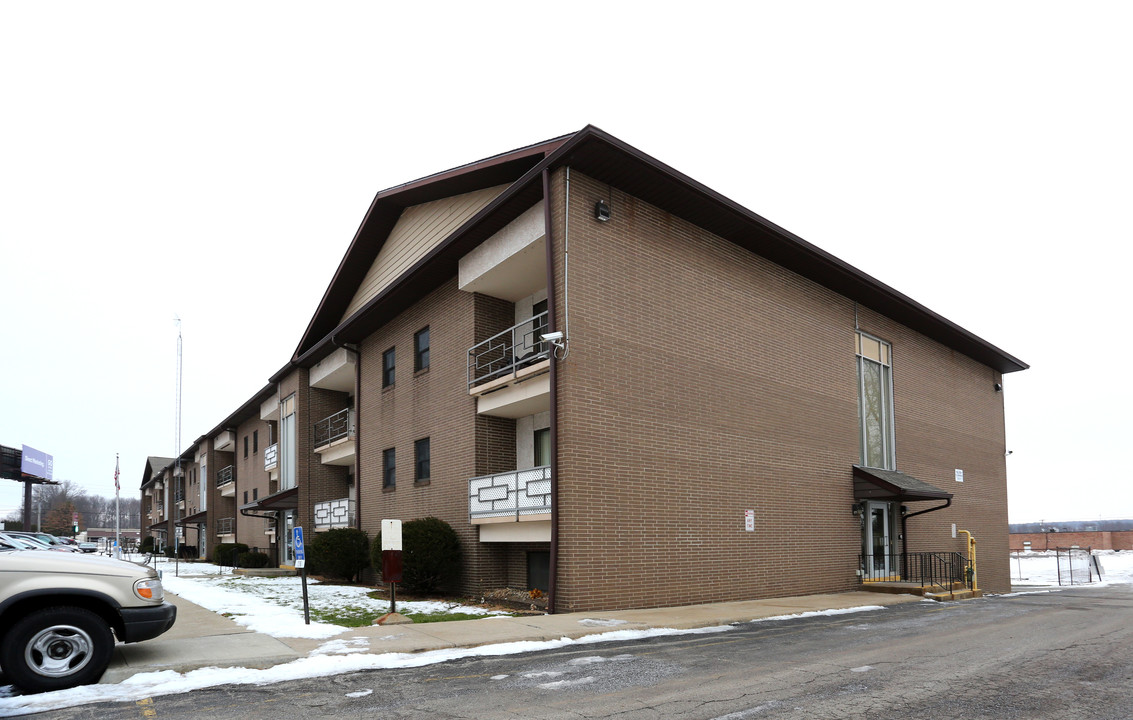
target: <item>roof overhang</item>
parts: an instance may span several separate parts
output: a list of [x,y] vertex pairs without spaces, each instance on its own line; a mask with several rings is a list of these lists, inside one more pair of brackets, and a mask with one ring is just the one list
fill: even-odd
[[906,502],[932,500],[950,500],[954,495],[902,472],[861,467],[853,465],[854,495],[855,500],[891,500],[899,502]]
[[[567,167],[614,186],[901,323],[1004,374],[1025,369],[1028,365],[883,283],[650,156],[591,125],[576,133],[518,151],[528,168],[507,189],[348,319],[340,317],[408,200],[419,202],[432,198],[431,190],[454,192],[450,172],[467,184],[479,179],[475,164],[378,193],[295,353],[294,363],[313,364],[344,342],[357,343],[455,274],[459,258],[542,199],[542,171]],[[512,171],[524,165],[509,164]]]
[[298,487],[294,487],[260,498],[253,502],[242,505],[239,509],[241,512],[246,511],[270,511],[293,510],[298,508]]

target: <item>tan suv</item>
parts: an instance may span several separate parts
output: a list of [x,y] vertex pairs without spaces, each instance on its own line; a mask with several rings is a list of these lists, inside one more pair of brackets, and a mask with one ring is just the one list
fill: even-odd
[[173,626],[177,607],[164,601],[163,590],[157,571],[144,565],[97,556],[36,550],[19,550],[0,542],[0,670],[8,682],[29,693],[56,690],[98,681],[109,663],[117,637],[124,643],[153,639]]

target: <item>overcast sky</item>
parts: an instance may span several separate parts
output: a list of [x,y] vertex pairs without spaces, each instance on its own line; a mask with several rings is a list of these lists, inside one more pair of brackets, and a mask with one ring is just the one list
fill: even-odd
[[[124,494],[137,495],[147,455],[172,456],[224,419],[287,362],[376,191],[424,175],[595,124],[910,296],[1033,366],[1005,378],[1011,521],[1133,517],[1133,485],[1128,464],[1133,396],[1123,363],[1129,346],[1133,113],[1131,102],[1133,7],[1126,3],[613,3],[609,2],[420,4],[247,2],[190,4],[7,2],[0,5],[0,443],[32,446],[55,456],[55,479],[71,479],[91,493],[112,496],[115,456],[120,453]],[[181,318],[184,346],[181,443],[175,437],[176,316]],[[21,484],[0,479],[0,517],[18,508]]]

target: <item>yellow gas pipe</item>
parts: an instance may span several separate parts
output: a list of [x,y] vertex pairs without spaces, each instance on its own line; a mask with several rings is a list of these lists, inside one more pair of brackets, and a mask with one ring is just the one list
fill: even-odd
[[969,531],[963,530],[957,530],[967,536],[967,544],[968,558],[971,569],[971,591],[977,591],[976,554],[976,540]]

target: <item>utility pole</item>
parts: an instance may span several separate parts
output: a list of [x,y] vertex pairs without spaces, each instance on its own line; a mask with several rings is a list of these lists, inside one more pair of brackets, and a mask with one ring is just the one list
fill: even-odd
[[175,315],[175,320],[177,327],[176,368],[175,413],[175,466],[173,482],[175,488],[173,502],[174,509],[173,514],[175,519],[172,529],[174,536],[175,558],[175,575],[179,570],[180,538],[180,528],[178,524],[181,518],[180,503],[177,499],[177,489],[180,488],[181,499],[184,499],[184,480],[181,468],[181,405],[182,383],[182,344],[181,321],[179,316]]

